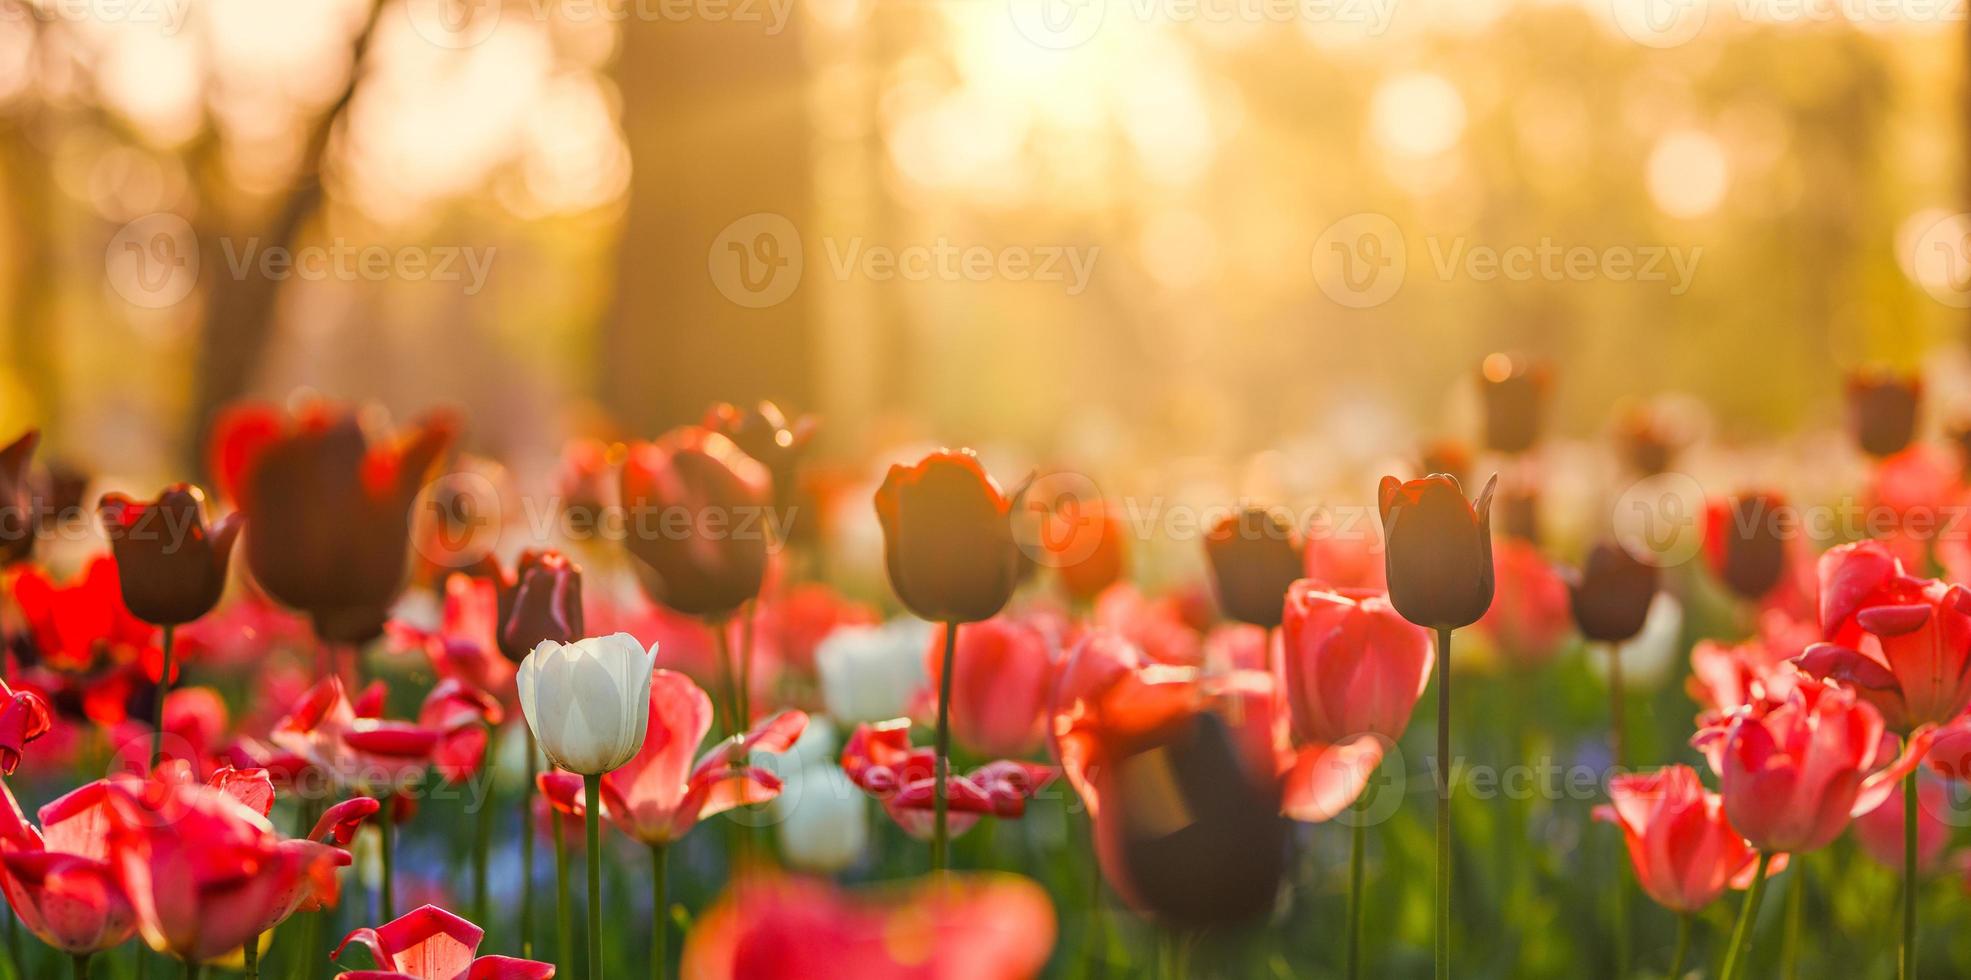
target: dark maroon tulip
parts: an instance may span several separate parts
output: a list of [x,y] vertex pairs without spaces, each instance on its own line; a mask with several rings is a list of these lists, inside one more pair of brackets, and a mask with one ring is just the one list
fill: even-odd
[[34,545],[38,515],[36,511],[30,467],[32,456],[39,440],[39,430],[30,429],[0,451],[0,566],[11,565],[31,557]]
[[389,610],[406,581],[412,504],[454,433],[449,419],[437,418],[413,430],[393,445],[372,447],[355,414],[311,406],[288,429],[259,446],[245,466],[239,501],[251,531],[245,538],[245,556],[255,580],[273,598],[308,615],[321,639],[334,643],[362,644],[381,635]]
[[1539,520],[1539,497],[1537,491],[1529,489],[1508,489],[1500,501],[1500,522],[1502,532],[1511,537],[1515,537],[1536,545],[1542,541]]
[[1432,629],[1454,629],[1478,621],[1491,605],[1495,586],[1489,512],[1498,477],[1490,478],[1475,504],[1467,502],[1458,481],[1449,475],[1437,474],[1406,482],[1385,476],[1380,487],[1380,508],[1384,530],[1386,577],[1390,599],[1405,620]]
[[1454,439],[1441,439],[1425,447],[1421,454],[1422,472],[1427,473],[1440,473],[1450,475],[1462,482],[1466,480],[1473,461],[1470,449],[1464,443]]
[[1618,543],[1605,542],[1596,545],[1589,551],[1581,569],[1570,585],[1571,608],[1579,630],[1587,640],[1618,644],[1633,637],[1642,629],[1658,586],[1658,568],[1639,560]]
[[1785,508],[1784,500],[1775,493],[1747,494],[1710,502],[1707,508],[1704,546],[1707,562],[1713,573],[1727,588],[1743,599],[1757,601],[1770,593],[1778,584],[1786,569],[1786,545],[1782,518]]
[[1662,417],[1662,413],[1646,407],[1636,407],[1625,413],[1618,426],[1616,437],[1621,457],[1630,470],[1641,476],[1654,476],[1668,471],[1686,439],[1670,421]]
[[202,491],[182,482],[165,488],[154,501],[138,501],[119,493],[104,494],[97,507],[117,563],[123,602],[137,618],[157,626],[177,626],[198,619],[217,605],[225,587],[231,552],[243,523],[237,511],[208,528],[205,522]]
[[1292,527],[1276,513],[1262,508],[1247,508],[1219,520],[1205,536],[1205,547],[1221,612],[1233,619],[1270,629],[1281,625],[1287,590],[1304,572],[1300,540]]
[[516,663],[522,660],[545,639],[569,644],[585,636],[582,600],[582,574],[579,566],[557,551],[529,551],[522,554],[512,579],[503,578],[498,582],[499,630],[498,644],[503,654]]
[[622,470],[620,484],[629,551],[646,565],[652,574],[640,578],[654,599],[681,613],[712,620],[726,618],[760,593],[770,552],[771,480],[766,467],[741,451],[729,438],[698,426],[676,428],[656,441],[631,445]]
[[778,406],[768,400],[749,410],[726,403],[715,404],[708,412],[703,424],[705,428],[726,436],[745,453],[765,465],[773,477],[777,497],[791,493],[796,470],[818,426],[813,416],[804,416],[790,422]]
[[1008,497],[984,470],[971,450],[942,450],[928,455],[913,466],[892,465],[873,501],[884,532],[886,567],[893,590],[906,607],[922,619],[950,623],[974,622],[994,617],[1010,598],[1020,578],[1023,555],[1017,543],[1012,522],[1023,489]]
[[1491,354],[1484,360],[1480,375],[1480,389],[1483,401],[1485,445],[1491,450],[1504,453],[1521,453],[1533,447],[1540,436],[1549,381],[1547,368],[1501,354]]
[[1847,381],[1847,415],[1851,433],[1865,453],[1877,457],[1892,455],[1907,447],[1915,434],[1921,398],[1922,385],[1918,377],[1898,375],[1884,371],[1863,371],[1852,375]]
[[1265,917],[1274,907],[1288,862],[1289,824],[1280,814],[1281,801],[1270,775],[1249,772],[1223,721],[1210,712],[1198,713],[1180,729],[1115,761],[1109,772],[1097,774],[1104,802],[1096,821],[1097,857],[1112,885],[1134,907],[1170,927],[1200,929],[1249,923]]

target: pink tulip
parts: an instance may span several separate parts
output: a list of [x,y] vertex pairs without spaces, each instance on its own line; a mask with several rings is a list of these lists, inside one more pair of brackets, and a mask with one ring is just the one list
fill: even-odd
[[[1003,615],[973,623],[958,632],[951,689],[950,718],[952,734],[959,745],[980,756],[1011,757],[1027,754],[1038,746],[1043,734],[1043,718],[1055,667],[1047,637],[1024,622]],[[937,691],[941,680],[944,633],[935,632],[926,654],[930,690]]]
[[103,814],[104,784],[100,781],[74,791],[41,810],[41,830],[28,823],[10,789],[0,781],[0,862],[0,889],[27,929],[52,947],[72,955],[87,955],[122,944],[136,932],[135,912],[107,860],[108,842]]
[[1320,583],[1302,579],[1288,591],[1284,623],[1284,694],[1295,738],[1306,743],[1338,743],[1368,733],[1394,741],[1402,736],[1418,698],[1428,685],[1435,657],[1429,633],[1403,619],[1384,595],[1328,592]]
[[1594,818],[1616,824],[1622,829],[1638,883],[1653,900],[1674,912],[1697,912],[1718,898],[1733,880],[1751,869],[1757,857],[1752,848],[1727,821],[1721,796],[1705,790],[1691,767],[1678,765],[1652,772],[1618,776],[1610,783],[1611,804],[1595,808]]
[[1900,562],[1881,541],[1865,541],[1835,547],[1820,558],[1820,622],[1828,642],[1809,647],[1796,663],[1807,673],[1849,685],[1881,711],[1889,727],[1903,732],[1919,725],[1948,723],[1971,705],[1971,588],[1906,575]]
[[1517,537],[1501,536],[1493,543],[1494,599],[1478,623],[1480,629],[1492,638],[1502,659],[1520,668],[1536,668],[1553,659],[1573,630],[1571,596],[1565,580],[1534,544]]
[[35,692],[10,688],[4,680],[0,680],[0,774],[12,774],[19,764],[25,745],[48,733],[52,727],[52,714],[45,699]]
[[366,948],[379,968],[341,973],[342,980],[548,980],[556,975],[552,964],[501,956],[476,957],[476,952],[485,932],[462,917],[432,905],[424,905],[382,926],[360,928],[347,934],[330,959],[339,959],[352,943]]
[[271,735],[275,744],[306,759],[342,785],[386,790],[417,780],[429,765],[442,737],[439,731],[419,725],[373,717],[381,708],[382,687],[374,685],[355,705],[348,700],[340,680],[332,676],[318,683]]
[[[1903,868],[1905,843],[1904,790],[1899,784],[1882,804],[1856,817],[1853,827],[1855,837],[1864,853],[1881,866],[1900,872]],[[1943,854],[1950,842],[1952,827],[1944,815],[1950,814],[1952,805],[1945,782],[1931,774],[1917,780],[1918,817],[1916,855],[1919,874],[1931,874],[1941,866]]]

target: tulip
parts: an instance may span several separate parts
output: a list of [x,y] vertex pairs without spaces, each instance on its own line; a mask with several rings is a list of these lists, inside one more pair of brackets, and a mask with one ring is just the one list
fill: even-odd
[[1962,586],[1908,576],[1883,542],[1867,541],[1837,546],[1819,558],[1821,631],[1831,642],[1815,643],[1796,661],[1804,673],[1846,684],[1880,710],[1890,728],[1905,733],[1920,725],[1947,723],[1971,707],[1971,591]]
[[1289,586],[1301,576],[1304,567],[1299,537],[1280,515],[1264,509],[1249,508],[1220,519],[1205,536],[1205,547],[1220,608],[1232,619],[1271,629],[1280,625],[1282,607]]
[[[516,680],[524,716],[540,747],[554,765],[583,776],[587,814],[589,909],[600,909],[601,859],[599,825],[601,776],[633,759],[645,744],[657,649],[654,645],[646,651],[631,635],[620,633],[568,643],[544,641],[521,663]],[[600,915],[589,915],[588,960],[591,980],[601,977]]]
[[[881,802],[888,814],[910,835],[923,840],[936,834],[934,783],[940,770],[931,751],[911,747],[909,719],[895,719],[887,722],[857,726],[843,749],[840,768],[852,783]],[[985,815],[1014,820],[1024,815],[1027,801],[1054,779],[1055,771],[1049,766],[1012,760],[1000,760],[986,764],[969,774],[946,774],[943,796],[951,814],[946,830],[954,837],[964,834]]]
[[1061,502],[1040,523],[1040,535],[1046,563],[1056,571],[1063,589],[1072,601],[1079,604],[1089,603],[1124,576],[1128,560],[1126,530],[1122,520],[1107,503],[1069,498]]
[[816,646],[815,659],[823,703],[830,717],[843,724],[880,721],[907,714],[912,699],[927,677],[923,650],[936,634],[933,628],[918,620],[899,618],[878,626],[852,625],[836,629]]
[[1502,537],[1493,551],[1495,598],[1477,624],[1479,631],[1490,636],[1497,650],[1513,666],[1524,671],[1546,665],[1558,654],[1572,632],[1568,585],[1558,569],[1531,543],[1522,538]]
[[1848,427],[1863,452],[1878,459],[1899,453],[1909,445],[1917,426],[1923,386],[1920,378],[1878,370],[1857,372],[1848,378],[1846,386]]
[[461,917],[432,905],[424,905],[377,928],[360,928],[349,933],[329,958],[337,961],[352,943],[366,948],[378,968],[374,971],[349,971],[341,975],[352,980],[548,980],[556,974],[552,964],[500,956],[477,957],[477,949],[484,935],[483,930]]
[[498,599],[497,643],[501,652],[514,663],[521,661],[542,642],[571,643],[584,637],[584,617],[581,568],[561,554],[552,550],[523,552],[510,579],[501,574],[496,580]]
[[1039,745],[1043,731],[1043,717],[1053,680],[1054,662],[1048,638],[1030,624],[1003,616],[978,622],[960,633],[952,669],[956,673],[948,689],[942,685],[941,637],[931,643],[924,660],[931,684],[949,691],[951,732],[959,744],[975,754],[988,757],[1025,755]]
[[789,764],[782,767],[782,790],[770,803],[781,853],[790,867],[820,874],[831,874],[843,871],[863,858],[868,849],[870,832],[863,794],[836,764],[838,740],[834,728],[825,718],[812,719],[797,742],[783,757]]
[[1692,915],[1716,900],[1733,881],[1752,869],[1757,859],[1754,851],[1725,818],[1721,796],[1704,790],[1694,770],[1680,764],[1649,773],[1618,775],[1610,784],[1611,804],[1595,807],[1594,818],[1616,824],[1622,831],[1636,879],[1649,897],[1680,916],[1677,949],[1669,977],[1681,977],[1689,944]]
[[1679,420],[1663,408],[1654,406],[1638,406],[1624,413],[1617,428],[1616,438],[1622,458],[1630,471],[1644,477],[1660,475],[1668,470],[1689,438]]
[[90,558],[79,578],[57,585],[33,564],[22,568],[13,576],[12,591],[39,659],[50,668],[75,673],[89,671],[101,660],[122,664],[140,662],[153,680],[159,679],[161,659],[154,645],[156,629],[133,615],[123,602],[116,559],[107,554]]
[[1449,676],[1452,631],[1479,620],[1492,604],[1495,578],[1489,517],[1497,476],[1490,478],[1475,503],[1467,503],[1457,479],[1439,474],[1406,482],[1384,476],[1379,489],[1390,600],[1404,619],[1437,631],[1438,717],[1437,735],[1438,785],[1435,964],[1438,980],[1449,980],[1450,893]]
[[35,543],[36,525],[36,511],[32,494],[31,459],[39,440],[39,430],[29,429],[0,450],[0,567],[12,566],[31,557]]
[[398,444],[371,446],[357,417],[316,407],[305,411],[292,428],[250,450],[243,466],[238,498],[252,532],[245,538],[245,557],[257,583],[266,593],[288,606],[307,613],[323,641],[354,646],[381,636],[389,610],[405,581],[412,504],[454,432],[450,421],[438,418],[408,433]]
[[1786,572],[1786,542],[1783,536],[1783,515],[1787,506],[1777,494],[1755,493],[1713,501],[1707,506],[1704,548],[1708,564],[1720,582],[1742,599],[1755,602],[1772,593]]
[[1484,414],[1484,433],[1486,446],[1493,451],[1510,454],[1522,453],[1534,446],[1539,438],[1550,381],[1549,371],[1544,364],[1535,364],[1500,353],[1493,353],[1484,359],[1479,377]]
[[42,808],[40,830],[28,822],[10,788],[0,781],[0,785],[0,888],[26,928],[48,945],[80,960],[124,943],[137,929],[134,911],[109,862],[102,783],[90,784]]
[[1030,880],[1007,874],[977,874],[922,879],[864,897],[843,891],[823,880],[770,877],[732,886],[725,897],[699,917],[684,951],[684,975],[705,980],[775,980],[804,977],[958,977],[1028,980],[1044,970],[1057,933],[1055,912],[1045,890]]
[[0,775],[12,775],[20,763],[25,746],[49,733],[53,726],[52,713],[45,699],[38,693],[27,690],[15,690],[0,678]]
[[1753,637],[1739,644],[1731,645],[1701,639],[1693,648],[1690,656],[1692,673],[1686,684],[1687,693],[1704,711],[1699,722],[1706,724],[1722,719],[1740,707],[1764,700],[1784,700],[1796,678],[1802,676],[1784,650],[1776,650],[1764,637]]
[[1462,483],[1467,481],[1474,461],[1471,449],[1463,442],[1448,438],[1435,441],[1423,447],[1418,456],[1421,472],[1429,474],[1445,474]]
[[744,453],[726,437],[698,427],[678,428],[655,442],[631,445],[621,478],[621,499],[630,522],[626,545],[651,571],[652,597],[672,609],[711,621],[727,620],[744,603],[758,596],[765,573],[770,544],[766,519],[771,501],[771,479],[765,467]]
[[1658,573],[1654,565],[1638,560],[1621,543],[1603,542],[1591,548],[1579,572],[1569,584],[1570,605],[1575,623],[1585,639],[1604,645],[1608,652],[1613,761],[1620,765],[1625,761],[1623,674],[1620,645],[1642,631],[1656,594]]
[[[1922,874],[1931,874],[1939,870],[1952,833],[1950,788],[1932,773],[1918,775],[1916,793],[1918,830],[1915,858],[1917,870]],[[1901,870],[1905,860],[1905,801],[1908,797],[1902,786],[1898,786],[1880,805],[1857,816],[1853,824],[1853,834],[1862,851],[1872,860],[1886,868]]]
[[799,466],[819,428],[818,420],[811,416],[803,416],[790,422],[779,407],[770,401],[762,401],[749,410],[726,403],[714,404],[703,421],[704,428],[725,435],[745,454],[764,465],[771,475],[774,505],[784,510],[797,505]]
[[1116,635],[1126,640],[1154,662],[1181,666],[1201,666],[1204,662],[1204,638],[1186,617],[1179,598],[1173,595],[1147,597],[1126,581],[1106,590],[1095,604],[1091,629]]

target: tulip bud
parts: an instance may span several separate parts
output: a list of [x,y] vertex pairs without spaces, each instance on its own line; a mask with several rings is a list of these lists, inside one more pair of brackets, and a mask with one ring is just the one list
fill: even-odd
[[784,507],[792,504],[796,497],[799,464],[818,428],[818,421],[812,416],[804,416],[790,422],[779,407],[770,401],[763,401],[751,409],[743,409],[728,403],[715,404],[708,412],[703,422],[703,428],[725,435],[744,453],[764,465],[772,476],[775,505]]
[[0,568],[29,558],[33,550],[37,518],[33,499],[30,466],[32,455],[39,441],[39,430],[31,429],[0,450]]
[[906,607],[921,618],[935,622],[964,623],[988,619],[1001,610],[1017,586],[1022,558],[1013,531],[1012,514],[1023,489],[1008,497],[984,470],[970,450],[933,452],[912,467],[893,465],[875,496],[876,511],[884,532],[886,567],[893,590]]
[[1440,474],[1406,482],[1385,476],[1380,487],[1380,509],[1385,535],[1385,568],[1391,602],[1404,617],[1417,625],[1438,629],[1452,629],[1475,623],[1492,604],[1495,576],[1489,515],[1497,477],[1490,478],[1475,503],[1467,503],[1456,478]]
[[655,645],[646,650],[629,634],[619,633],[567,643],[544,641],[519,664],[516,682],[523,713],[543,752],[555,766],[581,775],[600,775],[623,765],[639,752],[647,734],[649,697],[657,653]]
[[1511,454],[1523,452],[1533,447],[1539,437],[1549,381],[1548,372],[1544,365],[1532,365],[1499,352],[1485,357],[1480,374],[1480,389],[1483,401],[1485,445],[1493,451]]
[[1673,413],[1659,408],[1638,406],[1624,413],[1618,426],[1616,437],[1621,457],[1631,471],[1643,477],[1659,475],[1668,470],[1678,452],[1690,438]]
[[499,648],[508,658],[518,662],[542,642],[571,643],[581,638],[585,632],[581,592],[582,576],[580,566],[555,551],[528,551],[521,556],[513,581],[501,584],[499,591]]
[[1590,550],[1580,572],[1570,584],[1571,609],[1580,632],[1588,640],[1607,643],[1619,643],[1634,637],[1643,627],[1657,589],[1658,572],[1655,566],[1638,560],[1618,543],[1603,542]]
[[1280,799],[1269,775],[1249,773],[1223,722],[1210,712],[1195,715],[1171,739],[1117,759],[1107,773],[1098,774],[1103,804],[1096,819],[1098,857],[1105,876],[1132,907],[1163,922],[1185,929],[1250,923],[1273,908],[1287,863],[1288,823],[1280,814]]
[[1786,544],[1780,517],[1786,505],[1776,493],[1756,493],[1714,501],[1708,506],[1704,547],[1708,563],[1719,580],[1743,600],[1758,600],[1770,593],[1779,582],[1786,569]]
[[141,502],[120,494],[106,494],[97,505],[118,566],[121,590],[125,604],[140,620],[159,626],[176,626],[196,620],[216,606],[224,589],[231,550],[243,523],[237,512],[208,529],[202,510],[203,494],[195,487],[178,483],[165,489],[154,502]]
[[628,523],[627,547],[653,574],[641,577],[654,599],[677,612],[713,620],[724,619],[759,594],[768,562],[771,479],[764,465],[744,454],[726,437],[699,427],[682,427],[653,442],[633,445],[622,469],[620,492]]
[[1863,452],[1878,458],[1895,454],[1908,446],[1916,430],[1922,390],[1921,379],[1911,376],[1899,376],[1886,371],[1863,371],[1850,376],[1847,385],[1847,417],[1851,432]]
[[1205,546],[1220,607],[1229,618],[1270,629],[1281,624],[1283,606],[1289,586],[1302,576],[1303,564],[1300,539],[1291,526],[1277,514],[1261,508],[1248,508],[1220,520],[1205,537]]

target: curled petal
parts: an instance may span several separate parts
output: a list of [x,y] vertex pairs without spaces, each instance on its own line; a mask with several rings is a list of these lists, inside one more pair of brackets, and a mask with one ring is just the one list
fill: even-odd
[[338,845],[346,845],[354,838],[364,821],[379,812],[381,805],[376,799],[368,797],[356,797],[334,805],[325,812],[310,833],[308,839],[319,842],[332,842]]

